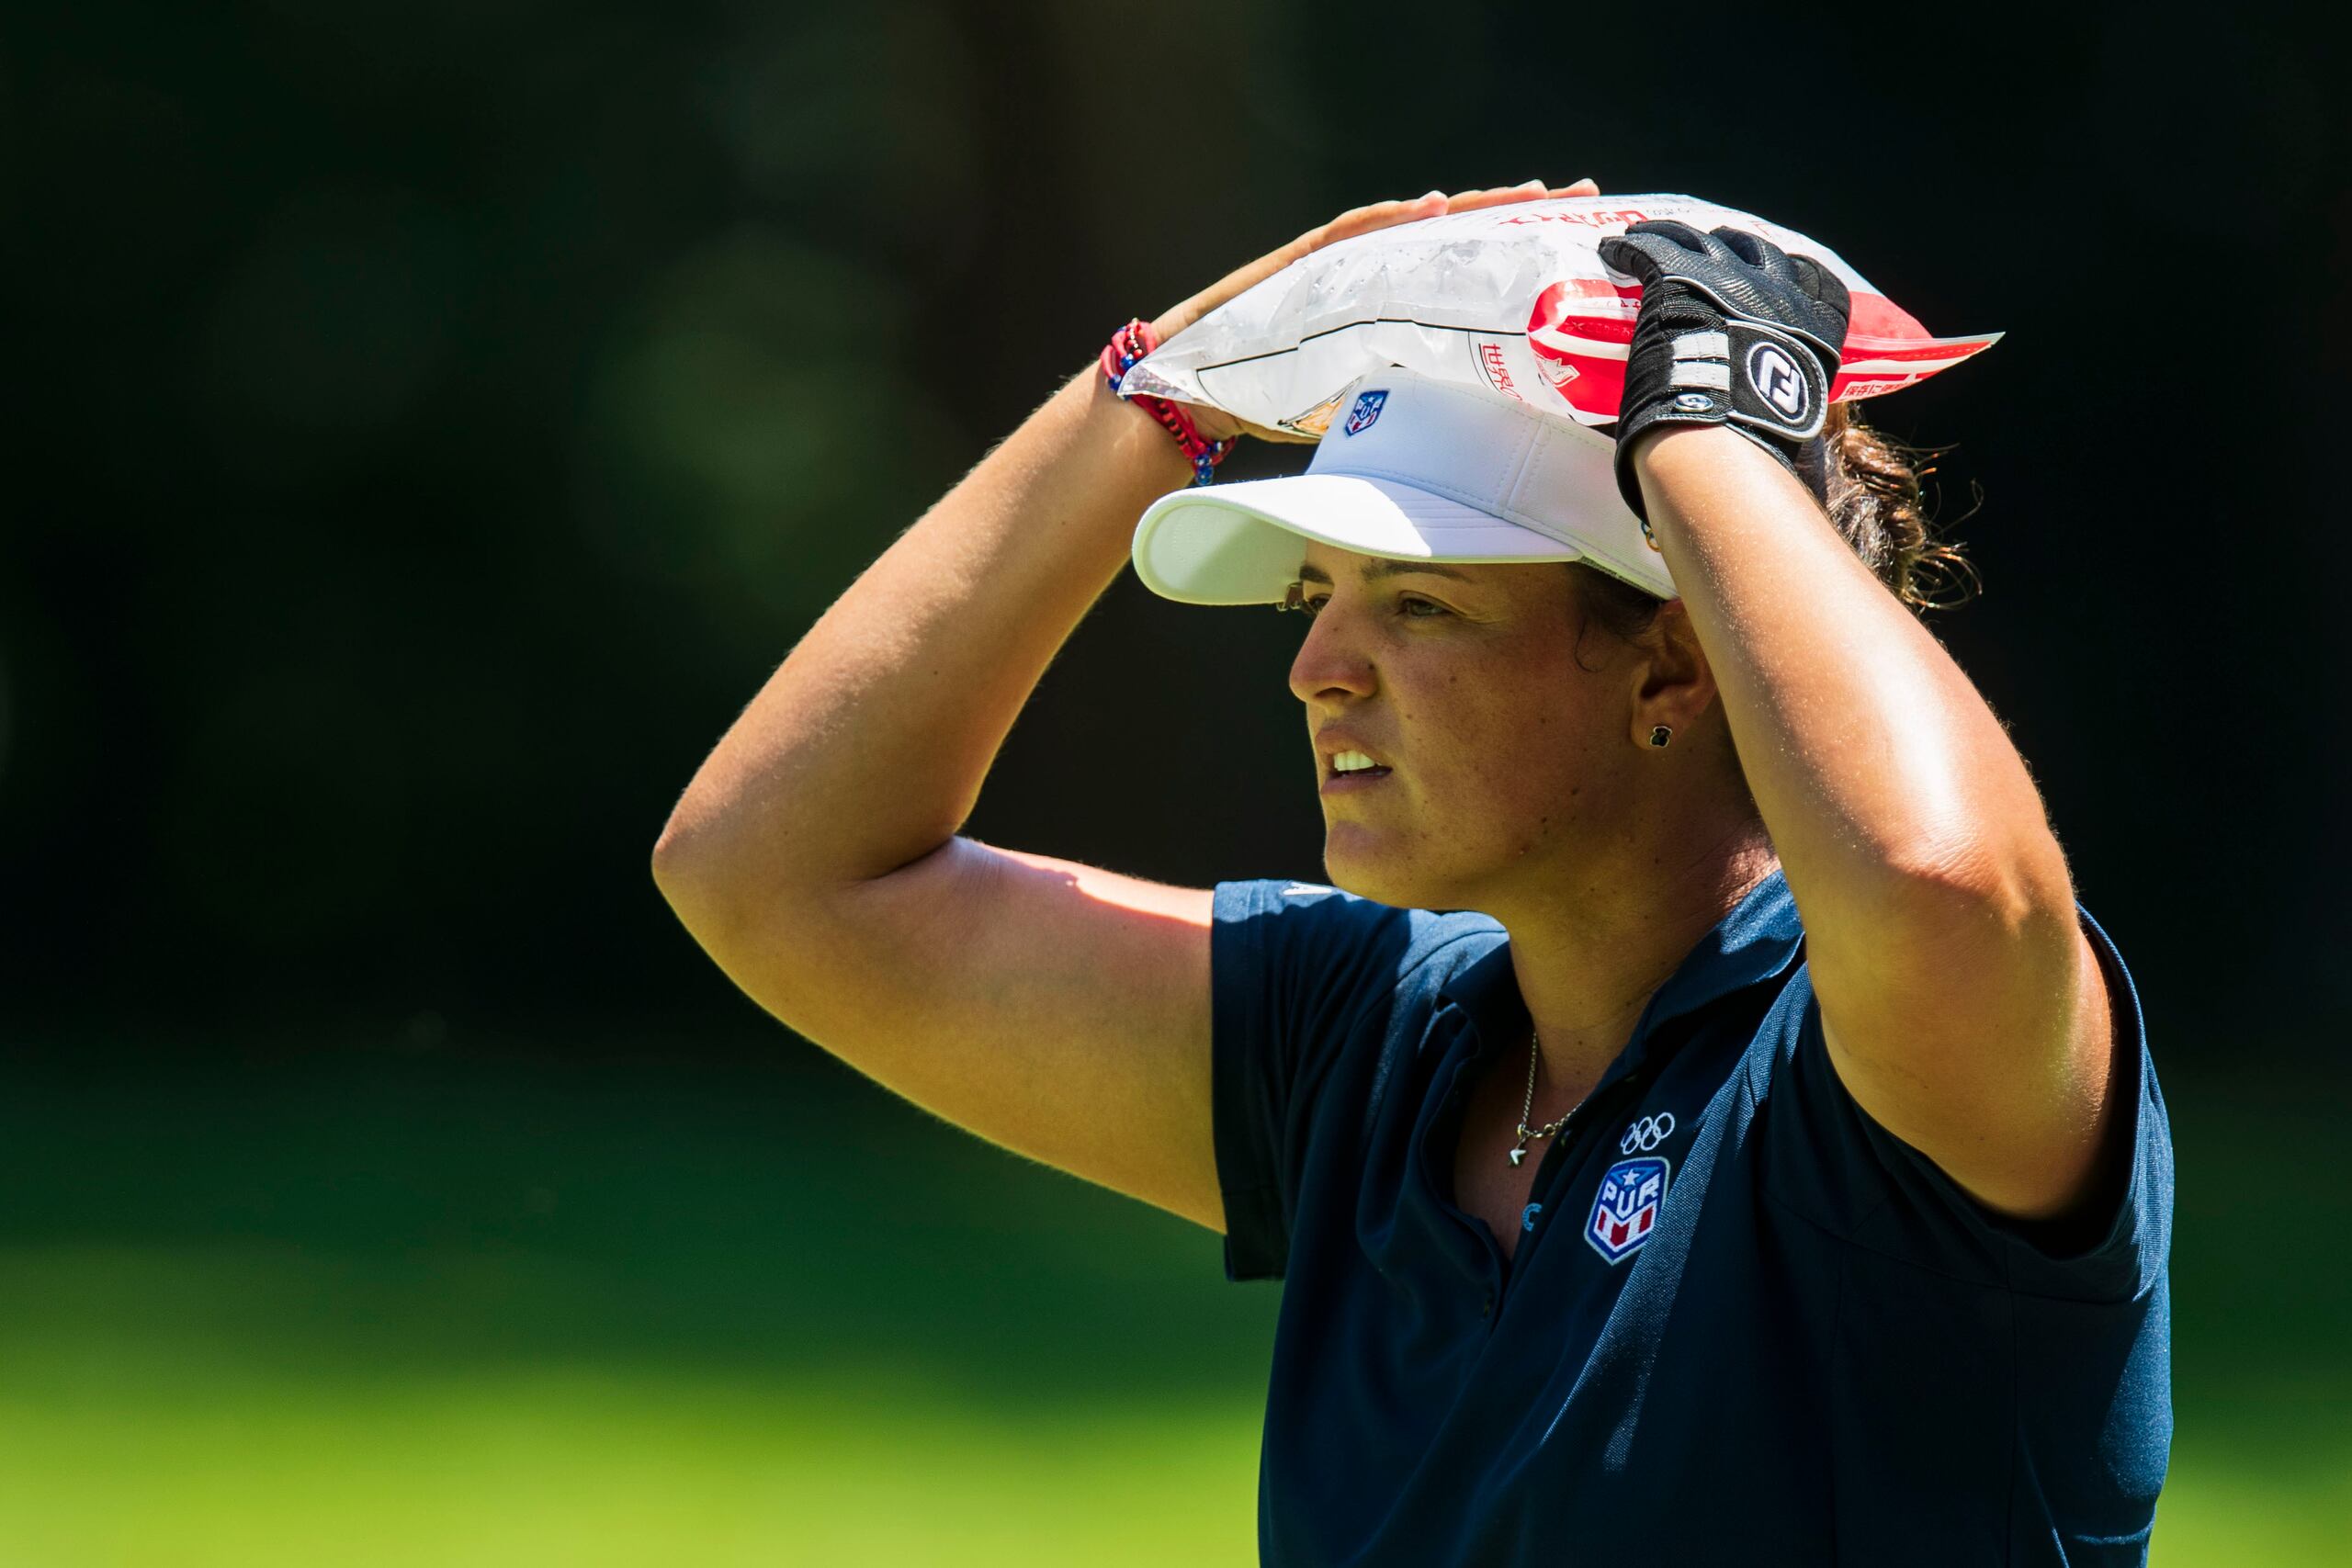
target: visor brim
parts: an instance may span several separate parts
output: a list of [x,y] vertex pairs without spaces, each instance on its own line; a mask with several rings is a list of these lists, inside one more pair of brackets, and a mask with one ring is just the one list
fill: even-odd
[[1335,473],[1306,474],[1176,491],[1151,504],[1138,523],[1132,556],[1139,578],[1153,592],[1178,602],[1199,604],[1280,604],[1298,575],[1303,538],[1364,555],[1397,559],[1455,563],[1520,563],[1587,559],[1587,551],[1453,500],[1390,480]]

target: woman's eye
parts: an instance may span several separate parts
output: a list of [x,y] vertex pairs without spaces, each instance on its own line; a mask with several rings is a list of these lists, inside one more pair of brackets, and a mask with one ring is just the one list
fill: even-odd
[[1312,619],[1328,599],[1308,599],[1302,595],[1300,583],[1293,582],[1289,586],[1287,598],[1277,608],[1287,611],[1296,611]]
[[[1401,595],[1398,599],[1399,613],[1407,618],[1423,619],[1433,618],[1449,614],[1443,607],[1425,599],[1411,595]],[[1309,598],[1302,596],[1294,599],[1283,607],[1296,610],[1312,619],[1329,602],[1329,595]]]

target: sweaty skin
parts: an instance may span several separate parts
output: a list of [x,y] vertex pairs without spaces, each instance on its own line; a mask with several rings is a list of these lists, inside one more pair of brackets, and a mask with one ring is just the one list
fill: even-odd
[[[1289,671],[1290,688],[1304,705],[1309,734],[1340,732],[1394,771],[1374,786],[1324,794],[1327,871],[1335,886],[1399,907],[1480,909],[1510,931],[1518,976],[1545,1047],[1534,1125],[1552,1120],[1581,1098],[1625,1041],[1647,998],[1702,933],[1774,864],[1770,841],[1728,780],[1723,717],[1707,668],[1682,637],[1646,654],[1582,625],[1566,569],[1555,563],[1439,566],[1389,561],[1306,542],[1301,583],[1315,619]],[[1670,725],[1676,737],[1664,750],[1645,743],[1654,724]]]

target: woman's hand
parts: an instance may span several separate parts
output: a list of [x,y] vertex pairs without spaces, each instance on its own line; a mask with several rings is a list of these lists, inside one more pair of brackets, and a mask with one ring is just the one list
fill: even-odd
[[[1153,324],[1159,341],[1163,344],[1216,308],[1302,257],[1333,243],[1400,223],[1498,205],[1546,198],[1599,195],[1596,183],[1588,177],[1567,186],[1551,187],[1536,179],[1513,186],[1465,191],[1450,195],[1435,190],[1410,201],[1387,200],[1347,211],[1233,273],[1162,314]],[[1312,444],[1312,438],[1241,422],[1224,411],[1204,405],[1187,404],[1203,436],[1215,440],[1246,433],[1266,440]]]
[[1637,517],[1647,517],[1635,457],[1645,434],[1663,424],[1722,424],[1747,437],[1795,475],[1806,443],[1822,433],[1851,307],[1846,284],[1812,256],[1791,256],[1767,239],[1726,225],[1704,233],[1679,220],[1647,220],[1599,243],[1600,260],[1644,285],[1626,366],[1623,403],[1617,432],[1616,470],[1621,491]]

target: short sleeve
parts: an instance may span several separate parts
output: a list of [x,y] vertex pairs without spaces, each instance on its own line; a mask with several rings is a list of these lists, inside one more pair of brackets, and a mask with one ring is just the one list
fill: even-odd
[[1771,1161],[1777,1195],[1858,1245],[1902,1260],[2030,1294],[2089,1303],[2127,1301],[2142,1296],[2162,1278],[2168,1256],[2173,1199],[2173,1153],[2168,1122],[2134,985],[2120,953],[2104,930],[2078,905],[2078,919],[2104,971],[2118,1051],[2127,1053],[2114,1151],[2129,1169],[2107,1172],[2100,1212],[2070,1221],[2064,1235],[1994,1213],[1971,1198],[1930,1159],[1884,1128],[1850,1096],[1829,1057],[1807,971],[1781,1002],[1803,1007],[1772,1089]]
[[1391,997],[1413,938],[1412,912],[1319,886],[1282,880],[1218,883],[1214,892],[1212,943],[1214,1142],[1227,1224],[1224,1261],[1231,1281],[1281,1278],[1284,1272],[1315,1102],[1340,1048],[1368,1010]]

